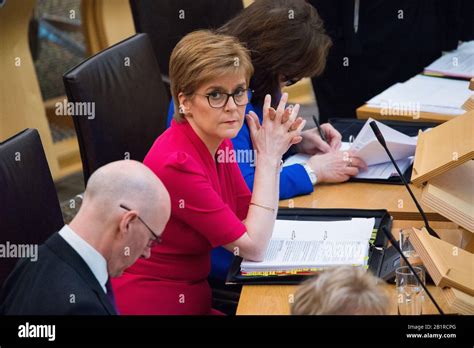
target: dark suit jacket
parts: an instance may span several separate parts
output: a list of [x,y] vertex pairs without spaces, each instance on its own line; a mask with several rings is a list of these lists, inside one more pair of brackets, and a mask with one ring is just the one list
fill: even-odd
[[116,311],[89,267],[76,251],[56,232],[42,245],[38,249],[38,258],[34,263],[28,259],[20,260],[6,281],[0,295],[0,314],[9,315],[117,315]]

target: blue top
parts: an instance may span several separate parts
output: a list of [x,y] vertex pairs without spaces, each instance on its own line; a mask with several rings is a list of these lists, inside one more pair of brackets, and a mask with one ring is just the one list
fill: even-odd
[[[301,195],[310,194],[313,190],[313,186],[309,177],[303,166],[299,164],[294,164],[282,168],[280,175],[280,199],[286,199]],[[213,250],[211,257],[211,271],[210,276],[221,279],[225,279],[231,262],[233,258],[233,254],[221,246]],[[253,147],[247,123],[244,121],[243,126],[236,137],[232,139],[233,145],[237,153],[240,150],[252,151]],[[255,167],[250,161],[238,161],[239,166],[243,176],[250,190],[253,190]],[[246,114],[253,110],[258,116],[261,123],[263,118],[262,112],[262,108],[255,108],[250,102],[246,108]],[[169,127],[174,113],[174,104],[172,99],[168,111],[167,127]]]

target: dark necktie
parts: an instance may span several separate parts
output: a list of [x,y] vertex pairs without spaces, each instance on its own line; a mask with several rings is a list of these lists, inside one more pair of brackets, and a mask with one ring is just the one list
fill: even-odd
[[118,314],[119,314],[114,295],[110,279],[109,277],[105,285],[107,291],[106,295],[112,305],[117,313]]

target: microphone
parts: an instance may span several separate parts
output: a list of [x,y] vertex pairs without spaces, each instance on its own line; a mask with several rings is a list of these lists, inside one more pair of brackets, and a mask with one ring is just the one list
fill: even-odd
[[397,164],[387,146],[384,138],[382,134],[375,121],[371,121],[369,124],[373,131],[378,141],[382,146],[385,150],[401,179],[409,193],[417,208],[421,215],[425,225],[426,229],[430,235],[440,239],[439,235],[429,226],[429,223],[425,213],[418,202],[409,186],[399,168]]
[[443,315],[445,314],[440,307],[430,292],[427,288],[424,283],[419,277],[413,266],[411,264],[401,250],[397,242],[393,236],[391,232],[386,229],[385,226],[380,227],[384,233],[387,237],[393,246],[401,256],[411,271],[423,288],[433,303],[440,314]]

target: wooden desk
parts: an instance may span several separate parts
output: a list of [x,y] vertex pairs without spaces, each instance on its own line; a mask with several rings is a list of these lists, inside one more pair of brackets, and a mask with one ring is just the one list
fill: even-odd
[[[280,202],[280,207],[338,208],[373,209],[385,209],[392,215],[395,220],[420,220],[422,219],[406,188],[402,185],[371,184],[367,183],[356,183],[348,182],[340,184],[325,184],[317,185],[313,193],[309,195],[302,196]],[[427,216],[430,221],[447,221],[447,219],[434,211],[422,205]],[[419,201],[421,200],[421,189],[413,185],[409,185]]]
[[[286,315],[290,314],[290,305],[297,287],[296,285],[243,285],[237,310],[237,315]],[[458,226],[450,222],[436,222],[430,225],[440,233],[441,237],[456,245],[460,241],[456,239],[461,235],[455,235],[452,231]],[[440,288],[433,285],[428,285],[428,288],[445,313],[453,312],[448,308],[446,300]],[[395,285],[387,284],[386,287],[390,300],[388,313],[391,315],[397,315],[397,295]],[[420,228],[423,224],[423,221],[394,221],[392,233],[398,238],[397,230],[414,227]],[[423,304],[423,314],[439,314],[427,295],[425,295],[425,300]]]
[[[297,286],[293,285],[248,285],[243,287],[236,315],[286,315],[290,314],[290,306],[294,296]],[[441,288],[428,284],[428,288],[437,302],[445,313],[450,313],[445,298],[442,293]],[[397,295],[395,285],[387,285],[387,289],[389,296],[389,309],[388,314],[393,315],[397,315]],[[425,314],[439,314],[427,295],[425,295],[422,312]]]
[[393,120],[398,121],[421,122],[430,122],[441,123],[453,119],[457,115],[450,115],[434,113],[420,111],[418,115],[414,117],[413,115],[396,115],[392,114],[386,115],[381,113],[381,108],[376,108],[370,107],[366,104],[356,109],[357,119],[367,119],[370,117],[377,120]]

